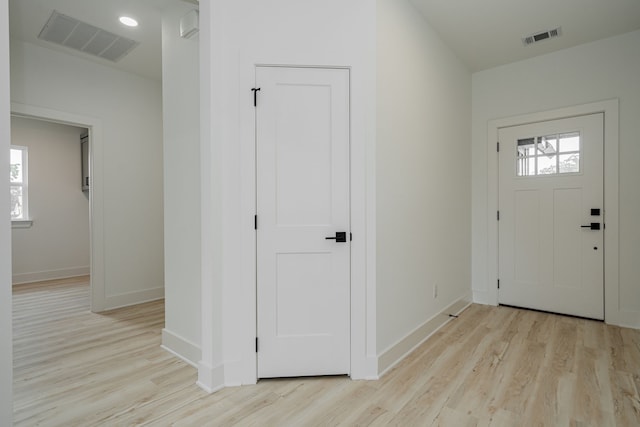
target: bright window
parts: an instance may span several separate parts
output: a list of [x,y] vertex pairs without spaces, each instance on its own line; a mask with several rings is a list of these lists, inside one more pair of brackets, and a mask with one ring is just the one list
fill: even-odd
[[576,173],[580,173],[580,136],[579,132],[571,132],[567,133],[527,138],[517,140],[517,156],[516,163],[517,176],[537,176]]
[[16,146],[12,145],[10,148],[10,182],[11,204],[11,220],[28,220],[28,180],[27,157],[27,147],[21,146]]

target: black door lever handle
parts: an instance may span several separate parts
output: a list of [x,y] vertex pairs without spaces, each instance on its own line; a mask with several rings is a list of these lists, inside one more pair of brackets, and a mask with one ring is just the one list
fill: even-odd
[[591,223],[588,225],[582,225],[581,228],[588,228],[592,230],[600,230],[600,223]]
[[329,240],[336,240],[336,242],[340,242],[340,243],[348,241],[346,239],[346,232],[336,232],[336,233],[335,237],[327,237],[324,239]]

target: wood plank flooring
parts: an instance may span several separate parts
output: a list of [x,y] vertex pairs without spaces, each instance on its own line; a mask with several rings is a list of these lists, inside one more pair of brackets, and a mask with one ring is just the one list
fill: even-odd
[[640,331],[615,327],[598,322],[501,307],[473,305],[437,333],[379,381],[352,381],[344,377],[264,380],[253,386],[230,388],[208,395],[196,386],[196,370],[159,348],[165,312],[161,301],[99,314],[89,313],[87,278],[14,287],[14,421],[16,426],[326,426],[333,425],[356,426],[640,426]]

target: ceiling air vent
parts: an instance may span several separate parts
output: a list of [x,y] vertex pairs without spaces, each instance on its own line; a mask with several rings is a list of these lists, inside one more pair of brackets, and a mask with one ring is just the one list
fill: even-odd
[[38,36],[39,39],[65,46],[73,49],[115,62],[119,61],[123,57],[139,44],[138,42],[115,34],[62,14],[54,10],[51,16],[43,28]]
[[561,27],[559,27],[554,29],[533,34],[529,36],[522,38],[523,44],[526,46],[538,42],[551,38],[557,37],[561,35]]

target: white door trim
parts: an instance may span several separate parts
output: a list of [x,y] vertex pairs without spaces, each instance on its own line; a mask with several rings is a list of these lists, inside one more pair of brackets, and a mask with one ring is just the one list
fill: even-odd
[[104,171],[102,161],[103,157],[102,130],[102,123],[100,119],[29,105],[11,102],[11,114],[17,116],[88,128],[90,141],[89,160],[91,175],[91,189],[89,193],[90,219],[90,304],[91,312],[99,312],[107,309],[107,301],[105,292],[104,247],[104,200],[102,184]]
[[[313,65],[323,68],[345,68],[350,70],[351,192],[351,228],[354,239],[351,244],[351,379],[378,379],[378,360],[376,338],[376,250],[375,125],[375,78],[369,59],[335,61],[313,52],[294,56],[251,47],[228,51],[223,39],[212,37],[212,25],[202,25],[200,38],[214,43],[201,43],[200,79],[201,83],[201,162],[202,248],[201,294],[202,304],[201,337],[202,359],[198,364],[198,384],[209,392],[228,386],[257,383],[257,371],[255,345],[256,322],[255,241],[253,218],[255,206],[255,111],[251,89],[255,86],[255,66],[260,65],[306,66]],[[212,58],[217,51],[223,60],[236,65],[230,67],[216,67]],[[212,12],[207,1],[201,4],[201,16],[210,20]]]
[[[250,89],[255,82],[256,66],[265,66],[301,68],[334,68],[350,70],[350,132],[351,136],[350,177],[351,230],[353,234],[351,245],[351,379],[377,379],[377,360],[375,334],[375,286],[374,273],[366,271],[375,254],[375,240],[369,240],[375,222],[369,213],[370,206],[376,200],[367,194],[371,191],[365,184],[371,166],[366,163],[372,159],[365,154],[369,148],[365,145],[368,135],[363,134],[364,120],[361,111],[365,108],[354,94],[363,92],[362,83],[354,77],[355,70],[350,66],[289,64],[285,61],[280,62],[256,61],[245,57],[241,59],[241,72],[240,81],[247,100],[251,99]],[[251,102],[245,102],[240,105],[240,153],[242,174],[240,178],[241,210],[251,221],[255,210],[256,193],[255,172],[255,110]],[[254,230],[244,227],[241,233],[239,242],[242,267],[240,285],[246,297],[242,302],[242,312],[247,321],[242,329],[243,342],[251,343],[256,335],[256,243]],[[232,370],[234,379],[225,378],[226,385],[239,384],[249,384],[257,382],[257,358],[254,348],[249,345],[244,346],[237,368]]]
[[598,113],[604,113],[604,219],[606,226],[605,234],[604,275],[605,321],[611,324],[622,325],[631,323],[620,309],[619,297],[619,166],[619,99],[613,99],[581,105],[493,120],[489,121],[487,145],[488,162],[487,259],[487,277],[489,301],[494,305],[498,304],[497,282],[498,278],[498,225],[496,214],[498,207],[498,154],[496,148],[499,128]]

